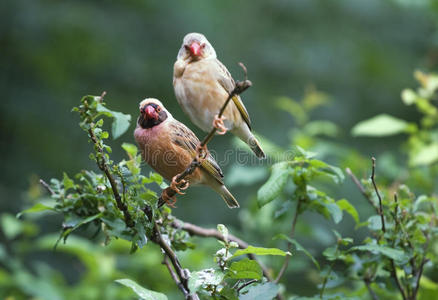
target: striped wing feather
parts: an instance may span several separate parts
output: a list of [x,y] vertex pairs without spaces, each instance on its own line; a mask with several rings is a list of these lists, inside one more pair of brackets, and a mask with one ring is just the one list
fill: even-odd
[[[227,92],[229,94],[232,92],[235,87],[235,82],[231,75],[227,69],[220,61],[216,59],[216,62],[219,70],[217,79],[220,84]],[[240,97],[235,95],[232,99],[234,103],[238,109],[241,115],[245,122],[251,130],[251,123],[249,115]]]
[[[196,149],[197,146],[200,142],[193,132],[183,124],[176,120],[171,124],[172,130],[172,140],[174,143],[185,151],[189,152],[191,157],[195,158],[197,154]],[[201,162],[201,166],[204,170],[216,179],[219,183],[224,184],[223,179],[223,174],[219,166],[212,156],[208,154],[207,158]]]

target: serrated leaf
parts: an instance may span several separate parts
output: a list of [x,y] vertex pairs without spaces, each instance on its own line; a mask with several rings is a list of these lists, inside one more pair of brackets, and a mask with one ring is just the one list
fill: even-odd
[[371,245],[362,245],[353,247],[348,250],[351,251],[362,251],[377,252],[389,258],[399,261],[403,261],[407,259],[408,258],[406,254],[401,250],[395,249],[389,247],[373,244],[369,244]]
[[279,196],[285,185],[286,185],[289,174],[288,162],[281,162],[273,165],[271,175],[267,182],[259,189],[257,195],[259,208],[265,205],[273,200],[278,196]]
[[288,252],[286,252],[277,248],[269,248],[257,247],[249,246],[246,248],[237,250],[229,259],[234,258],[239,256],[248,254],[265,255],[277,255],[281,256],[292,255]]
[[147,289],[141,286],[135,282],[129,279],[120,279],[114,281],[128,287],[132,289],[141,299],[146,300],[166,300],[168,299],[166,295],[153,291]]
[[272,299],[277,295],[279,287],[274,283],[270,282],[267,282],[267,283],[255,285],[251,285],[243,289],[239,297],[239,300],[267,300]]
[[356,209],[349,201],[345,199],[341,199],[341,200],[336,201],[336,203],[341,210],[345,211],[351,215],[357,224],[359,224],[360,220],[359,219],[359,215]]
[[262,270],[260,266],[255,260],[251,260],[247,258],[246,258],[236,262],[233,262],[228,270],[228,275],[230,278],[239,279],[254,279],[261,280],[263,275],[263,274]]
[[360,122],[353,127],[351,132],[353,136],[376,136],[374,137],[389,136],[399,134],[405,132],[406,128],[408,127],[409,123],[405,121],[386,114],[381,114],[370,119]]
[[284,234],[278,234],[272,239],[281,239],[286,240],[290,243],[292,243],[295,247],[297,252],[298,251],[303,252],[314,264],[319,270],[320,268],[320,266],[316,259],[300,244],[294,239],[292,239]]

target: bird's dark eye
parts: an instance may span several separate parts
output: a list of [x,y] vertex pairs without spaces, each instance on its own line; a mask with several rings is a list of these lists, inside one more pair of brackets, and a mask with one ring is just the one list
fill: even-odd
[[188,45],[184,45],[184,46],[186,50],[190,50],[190,47]]
[[161,111],[161,107],[159,106],[157,106],[156,111],[158,113],[162,112]]
[[204,42],[202,45],[201,43],[201,47],[203,50],[206,46],[206,44]]

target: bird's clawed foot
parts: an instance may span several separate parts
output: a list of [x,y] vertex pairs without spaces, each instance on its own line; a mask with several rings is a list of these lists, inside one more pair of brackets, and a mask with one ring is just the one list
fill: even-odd
[[197,158],[198,162],[202,162],[207,156],[208,154],[208,150],[206,145],[201,145],[201,143],[197,145],[196,150],[197,154]]
[[162,191],[161,197],[164,203],[165,203],[169,206],[173,208],[177,208],[176,207],[175,205],[177,200],[175,195],[171,196],[170,197],[169,192],[173,194],[171,188],[169,187]]
[[175,176],[172,179],[170,186],[171,190],[172,188],[176,193],[181,195],[186,194],[181,191],[181,190],[185,190],[189,187],[189,183],[188,181],[183,179],[179,181],[177,181],[179,174]]
[[220,135],[224,135],[227,131],[227,129],[224,124],[225,117],[223,116],[222,115],[219,119],[218,115],[215,115],[213,122],[213,126],[219,131],[216,132]]

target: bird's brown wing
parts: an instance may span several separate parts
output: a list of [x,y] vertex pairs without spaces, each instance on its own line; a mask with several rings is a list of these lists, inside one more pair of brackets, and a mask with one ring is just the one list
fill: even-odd
[[[185,151],[189,152],[192,158],[195,158],[197,154],[196,150],[197,146],[200,142],[199,140],[192,131],[179,121],[174,120],[170,125],[171,126],[172,142],[181,148]],[[208,173],[216,179],[219,183],[224,184],[223,179],[224,176],[219,166],[212,156],[209,154],[201,163],[201,167]]]
[[[220,61],[216,59],[215,61],[217,66],[218,72],[217,79],[220,84],[227,92],[229,94],[232,92],[235,87],[235,82],[227,69]],[[242,117],[250,129],[251,127],[251,123],[249,115],[240,97],[236,95],[232,99],[234,103],[238,109]]]

